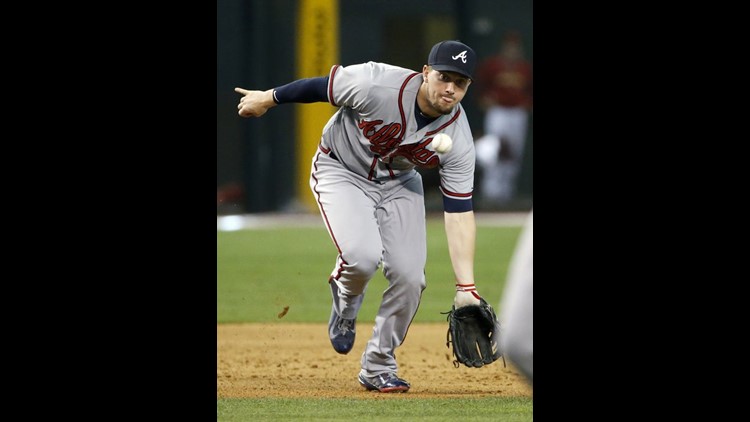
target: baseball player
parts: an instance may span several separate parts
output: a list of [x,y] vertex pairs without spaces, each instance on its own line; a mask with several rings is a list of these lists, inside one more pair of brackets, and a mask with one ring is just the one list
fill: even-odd
[[481,109],[485,111],[484,135],[476,140],[475,146],[479,165],[482,172],[482,182],[480,186],[482,197],[492,204],[501,205],[515,198],[523,159],[529,120],[533,107],[533,69],[531,61],[525,59],[521,36],[518,31],[511,30],[504,35],[499,53],[478,64],[477,72],[477,83],[474,87],[479,89],[479,104]]
[[[277,104],[327,102],[339,109],[324,126],[317,151],[312,158],[310,186],[331,239],[338,252],[335,264],[328,279],[333,301],[329,325],[329,338],[336,352],[346,354],[353,348],[356,332],[356,320],[369,282],[381,266],[389,285],[383,294],[372,335],[362,355],[358,381],[365,389],[382,392],[407,392],[411,384],[399,377],[395,351],[404,341],[426,286],[426,228],[424,194],[421,175],[415,168],[437,168],[443,200],[445,227],[450,258],[456,279],[454,306],[459,307],[480,302],[474,279],[475,225],[472,200],[475,165],[475,154],[472,134],[461,102],[473,80],[477,60],[474,50],[459,41],[447,40],[434,45],[421,72],[373,61],[349,66],[333,65],[326,76],[302,79],[265,91],[234,88],[242,97],[237,105],[241,117],[260,117]],[[448,141],[442,141],[437,149],[431,143],[440,134],[448,135]]]

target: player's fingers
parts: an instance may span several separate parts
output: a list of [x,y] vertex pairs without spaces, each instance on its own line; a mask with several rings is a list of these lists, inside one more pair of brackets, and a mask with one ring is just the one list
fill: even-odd
[[235,92],[245,95],[246,95],[251,91],[247,90],[237,87],[235,87]]

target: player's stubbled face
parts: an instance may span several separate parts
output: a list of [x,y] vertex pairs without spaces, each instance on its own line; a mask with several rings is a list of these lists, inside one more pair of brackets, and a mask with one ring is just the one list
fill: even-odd
[[449,114],[456,105],[463,99],[470,84],[471,80],[455,72],[443,72],[434,70],[430,70],[427,75],[427,98],[430,108],[441,114]]

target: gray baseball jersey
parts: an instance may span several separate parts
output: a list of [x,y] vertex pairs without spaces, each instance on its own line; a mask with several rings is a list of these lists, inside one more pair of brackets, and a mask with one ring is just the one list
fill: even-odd
[[[398,371],[394,351],[403,341],[417,311],[426,282],[425,267],[427,256],[424,195],[421,175],[414,167],[439,167],[442,195],[459,200],[470,200],[472,196],[475,159],[473,140],[463,108],[458,103],[449,115],[441,116],[418,131],[415,115],[416,99],[423,78],[421,73],[382,63],[369,62],[345,67],[337,65],[331,68],[327,90],[329,103],[340,108],[324,127],[318,151],[312,159],[310,186],[338,255],[329,279],[333,297],[333,311],[347,319],[357,318],[367,285],[381,265],[389,284],[383,295],[371,337],[361,359],[362,372],[367,376]],[[453,139],[453,147],[446,153],[431,151],[426,147],[437,133],[445,133]]]
[[[431,168],[439,165],[440,187],[444,195],[458,199],[471,199],[474,177],[475,155],[473,137],[463,108],[459,103],[449,115],[442,116],[419,130],[414,115],[416,104],[416,96],[423,79],[422,74],[415,71],[381,63],[369,62],[345,67],[339,65],[333,66],[329,74],[328,97],[331,104],[340,108],[328,122],[323,131],[321,147],[331,149],[347,169],[371,180],[389,179],[412,170],[417,166]],[[445,133],[453,139],[453,146],[451,150],[443,154],[428,150],[426,146],[437,133]]]

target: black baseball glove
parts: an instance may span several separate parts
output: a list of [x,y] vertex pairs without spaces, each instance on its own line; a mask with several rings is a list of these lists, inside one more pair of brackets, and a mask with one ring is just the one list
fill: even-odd
[[[453,355],[456,359],[452,362],[457,369],[462,364],[468,367],[478,368],[492,363],[502,356],[499,347],[500,324],[492,307],[482,298],[479,305],[469,305],[458,308],[452,307],[451,311],[445,312],[449,324],[446,347],[452,347]],[[504,366],[505,361],[503,357]]]

